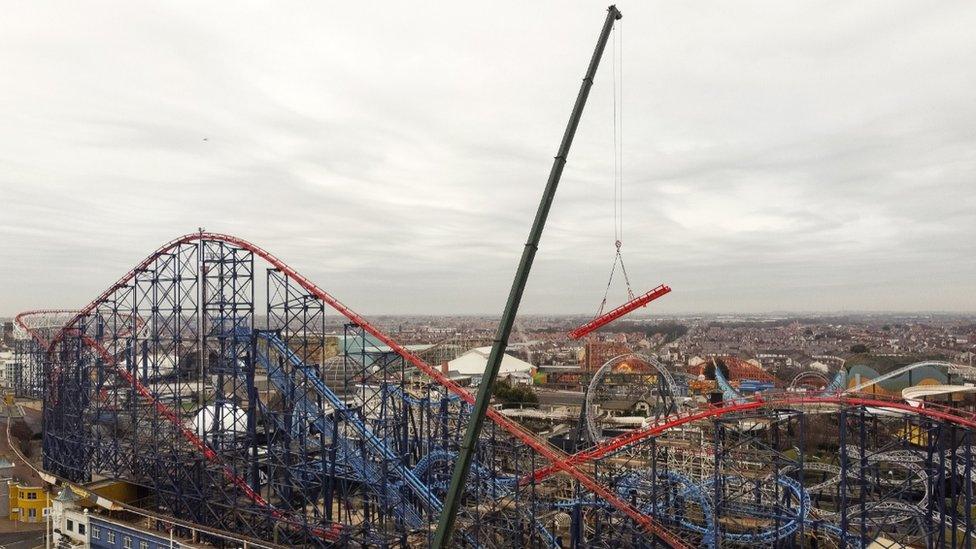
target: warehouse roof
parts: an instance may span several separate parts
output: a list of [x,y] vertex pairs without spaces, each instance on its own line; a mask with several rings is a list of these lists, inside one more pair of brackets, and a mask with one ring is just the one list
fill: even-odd
[[[462,375],[479,375],[483,374],[491,348],[486,346],[472,349],[466,352],[457,358],[448,363],[448,368],[452,373],[456,372]],[[498,374],[503,375],[517,373],[529,373],[533,367],[531,364],[508,354],[504,354]]]

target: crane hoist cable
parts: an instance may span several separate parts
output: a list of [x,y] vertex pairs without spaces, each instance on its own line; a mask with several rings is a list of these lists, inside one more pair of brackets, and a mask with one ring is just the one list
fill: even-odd
[[[623,239],[623,104],[623,24],[618,24],[613,31],[612,40],[610,101],[612,117],[612,143],[610,167],[610,178],[612,190],[613,212],[613,235],[615,252],[605,292],[596,316],[603,314],[618,264],[624,277],[629,301],[635,298],[621,250]],[[616,37],[620,33],[620,40]]]
[[621,240],[615,241],[616,251],[610,272],[610,274],[600,306],[597,312],[597,316],[603,314],[604,310],[612,284],[615,275],[616,267],[619,263],[626,284],[629,300],[635,299],[629,277],[627,273],[623,258],[621,251]]
[[[623,180],[623,38],[622,25],[618,25],[613,31],[612,40],[611,83],[612,143],[610,170],[613,204],[613,235],[615,251],[605,292],[595,318],[572,331],[569,336],[574,339],[579,339],[620,317],[662,296],[671,291],[670,287],[663,284],[639,296],[635,296],[622,254],[624,197]],[[608,312],[604,313],[610,289],[617,271],[618,263],[626,285],[628,297],[627,302]]]
[[[623,46],[623,25],[619,24],[614,29],[612,37],[610,71],[610,107],[612,122],[611,126],[613,133],[611,140],[612,146],[610,153],[610,185],[613,189],[613,240],[616,251],[613,257],[613,263],[610,267],[610,277],[596,316],[602,315],[609,295],[618,262],[627,287],[627,298],[634,300],[634,292],[620,248],[623,244],[624,194],[623,169],[623,83],[624,79]],[[618,32],[621,36],[619,43],[617,39]]]

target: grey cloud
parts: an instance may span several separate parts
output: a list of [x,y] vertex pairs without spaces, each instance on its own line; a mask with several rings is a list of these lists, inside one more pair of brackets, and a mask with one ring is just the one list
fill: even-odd
[[[44,1],[10,6],[0,25],[0,129],[0,314],[33,307],[81,305],[163,241],[200,227],[239,234],[270,249],[354,307],[368,313],[498,312],[505,294],[602,16],[602,8],[583,1],[477,5],[344,4],[206,5],[181,1],[148,7],[107,1],[80,7]],[[641,288],[668,281],[676,291],[655,305],[654,312],[698,311],[976,309],[976,162],[975,43],[976,5],[966,2],[899,1],[788,3],[755,0],[734,3],[624,2],[625,252],[631,276]],[[587,313],[601,299],[613,251],[609,175],[609,65],[606,61],[597,79],[547,229],[523,309],[527,312]]]

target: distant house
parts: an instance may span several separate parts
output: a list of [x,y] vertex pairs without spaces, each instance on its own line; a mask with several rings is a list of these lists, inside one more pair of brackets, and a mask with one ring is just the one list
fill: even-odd
[[[453,360],[446,363],[449,377],[470,377],[472,385],[478,385],[483,374],[486,366],[491,347],[479,347],[470,350]],[[531,384],[533,365],[506,353],[503,357],[497,379],[501,380],[508,379],[515,383]]]

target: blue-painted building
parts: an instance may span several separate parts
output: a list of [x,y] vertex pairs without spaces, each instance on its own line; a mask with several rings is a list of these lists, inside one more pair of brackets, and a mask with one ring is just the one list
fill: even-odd
[[144,529],[137,525],[112,520],[94,513],[90,513],[88,508],[80,508],[79,503],[82,499],[69,488],[64,488],[52,501],[52,529],[55,547],[67,546],[108,549],[166,549],[187,548],[185,540],[171,539],[167,533],[161,533]]
[[124,524],[110,521],[96,515],[89,515],[89,540],[91,548],[120,549],[166,549],[183,547],[176,540],[172,541],[168,538]]

